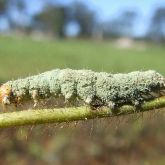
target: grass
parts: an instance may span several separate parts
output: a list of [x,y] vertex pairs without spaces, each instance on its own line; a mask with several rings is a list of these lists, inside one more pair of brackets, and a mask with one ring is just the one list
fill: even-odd
[[48,70],[56,68],[90,69],[98,71],[119,72],[126,72],[136,70],[141,70],[154,69],[161,73],[165,75],[164,57],[165,49],[164,47],[159,45],[145,44],[145,47],[143,49],[135,48],[126,49],[118,48],[109,42],[100,42],[77,40],[69,40],[47,41],[35,41],[29,38],[4,37],[0,36],[0,82],[4,81],[17,78],[26,76],[38,73]]

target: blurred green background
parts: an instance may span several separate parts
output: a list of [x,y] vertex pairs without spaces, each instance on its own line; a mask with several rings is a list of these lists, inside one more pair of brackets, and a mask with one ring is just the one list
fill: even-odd
[[105,71],[114,73],[121,72],[129,72],[135,70],[144,70],[153,69],[165,75],[164,63],[165,55],[165,49],[164,45],[156,45],[152,43],[145,43],[137,41],[133,41],[130,48],[126,48],[118,47],[114,41],[103,41],[81,40],[72,39],[62,40],[40,41],[35,41],[30,38],[20,37],[22,38],[12,37],[0,37],[0,69],[1,81],[9,80],[15,78],[36,74],[44,71],[49,70],[56,68],[62,68],[85,69],[91,69],[97,71]]
[[[120,72],[125,73],[136,70],[144,70],[153,69],[165,75],[165,67],[164,63],[165,59],[165,33],[164,29],[165,21],[165,9],[161,0],[159,6],[157,1],[152,0],[148,1],[131,2],[128,0],[125,2],[120,0],[119,3],[106,0],[100,1],[95,1],[91,0],[87,3],[82,1],[66,0],[63,1],[53,0],[44,1],[40,0],[33,1],[23,0],[2,0],[0,3],[0,82],[3,83],[9,80],[17,79],[57,68],[88,69],[96,71],[103,71],[115,73]],[[104,119],[99,119],[69,123],[43,125],[4,129],[0,129],[0,164],[23,165],[63,165],[67,164],[78,165],[101,165],[105,164],[120,165],[165,165],[165,144],[164,140],[165,134],[164,109],[160,109],[145,113]],[[125,3],[128,5],[126,8]]]

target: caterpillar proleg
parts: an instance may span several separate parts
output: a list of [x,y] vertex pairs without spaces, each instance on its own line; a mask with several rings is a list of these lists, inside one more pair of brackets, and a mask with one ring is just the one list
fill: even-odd
[[103,106],[107,106],[113,109],[116,107],[121,106],[126,104],[130,104],[135,106],[139,106],[145,101],[153,99],[161,96],[165,94],[165,80],[163,76],[155,71],[151,70],[142,72],[136,71],[130,73],[124,74],[114,74],[103,72],[96,72],[89,70],[56,69],[54,70],[45,72],[41,74],[25,78],[7,82],[0,87],[0,100],[3,106],[13,104],[17,105],[28,100],[32,100],[34,103],[34,108],[38,103],[39,101],[53,97],[56,99],[63,97],[65,101],[78,106],[82,104],[85,104],[95,108]]

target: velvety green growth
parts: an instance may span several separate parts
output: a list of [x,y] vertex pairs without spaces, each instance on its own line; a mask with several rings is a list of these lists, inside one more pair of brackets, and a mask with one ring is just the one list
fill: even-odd
[[38,75],[12,81],[7,82],[8,85],[11,86],[12,91],[12,95],[11,99],[18,97],[29,99],[43,99],[48,98],[52,96],[57,97],[63,96],[68,102],[73,102],[79,100],[89,105],[94,107],[101,106],[108,106],[112,108],[116,106],[127,104],[132,104],[138,106],[144,101],[156,98],[164,94],[165,86],[165,81],[162,75],[156,72],[151,70],[143,72],[138,71],[125,74],[113,74],[102,72],[98,73],[90,70],[79,70],[65,69],[61,70],[57,69],[55,70],[49,71]]

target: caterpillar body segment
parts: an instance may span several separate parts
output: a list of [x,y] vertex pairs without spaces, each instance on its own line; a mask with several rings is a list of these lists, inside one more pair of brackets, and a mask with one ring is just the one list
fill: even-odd
[[78,105],[85,104],[95,108],[103,106],[107,106],[113,109],[119,106],[126,104],[131,104],[137,107],[141,105],[142,102],[156,98],[165,95],[165,80],[163,76],[155,71],[150,70],[143,72],[137,71],[126,74],[114,74],[102,72],[99,73],[88,70],[57,69],[55,70],[49,71],[35,76],[31,76],[26,78],[7,82],[0,87],[0,100],[3,106],[13,104],[17,105],[30,100],[34,101],[34,107],[36,107],[39,101],[53,97],[57,99],[64,98],[65,102]]

